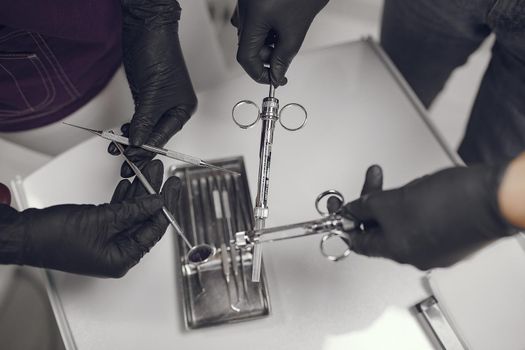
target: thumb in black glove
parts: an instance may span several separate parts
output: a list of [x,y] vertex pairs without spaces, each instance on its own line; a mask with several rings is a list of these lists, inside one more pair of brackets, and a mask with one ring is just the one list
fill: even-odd
[[[127,180],[122,180],[117,187],[110,204],[95,205],[62,205],[41,209],[29,209],[20,213],[8,206],[0,206],[0,259],[0,263],[28,265],[47,268],[88,275],[104,277],[121,277],[132,267],[137,264],[144,254],[148,252],[162,236],[169,223],[160,211],[164,204],[172,211],[176,208],[179,193],[180,183],[179,178],[173,177],[166,181],[161,195],[149,195],[137,179],[132,184]],[[149,180],[157,192],[162,184],[163,169],[161,161],[154,161],[145,168],[144,174]]]
[[514,230],[501,216],[497,202],[497,192],[504,167],[484,166],[450,168],[418,179],[398,189],[382,191],[382,172],[380,167],[374,166],[368,169],[362,197],[344,206],[341,215],[360,223],[361,231],[350,232],[351,247],[356,253],[372,256],[389,258],[401,263],[410,264],[422,270],[438,267],[447,267],[460,260],[470,253],[484,245],[500,237],[512,234]]

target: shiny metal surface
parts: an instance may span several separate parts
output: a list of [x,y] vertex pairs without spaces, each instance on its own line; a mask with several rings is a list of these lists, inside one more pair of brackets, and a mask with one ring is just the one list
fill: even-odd
[[[263,98],[262,107],[262,111],[255,102],[248,100],[242,100],[236,103],[232,109],[232,118],[236,125],[243,129],[247,129],[253,126],[261,119],[261,130],[259,156],[259,166],[256,197],[254,209],[254,214],[256,229],[260,230],[265,227],[265,220],[269,217],[268,198],[272,150],[274,138],[274,133],[276,121],[280,123],[283,128],[289,131],[298,131],[304,127],[308,117],[306,109],[301,105],[297,103],[289,103],[281,109],[279,107],[279,101],[275,96],[276,88],[270,83],[268,97]],[[258,282],[260,278],[260,270],[262,266],[262,248],[259,244],[255,243],[253,250],[252,282]],[[289,126],[283,121],[283,112],[289,111],[293,108],[297,108],[300,112],[304,114],[304,119],[297,127]],[[252,122],[246,123],[241,123],[238,110],[245,105],[254,106],[257,113],[256,119]]]
[[[297,238],[305,237],[317,234],[324,234],[321,240],[320,245],[321,254],[329,260],[334,262],[342,260],[350,255],[351,240],[348,231],[355,229],[355,225],[352,221],[342,217],[338,213],[344,203],[344,197],[338,190],[328,190],[323,192],[316,198],[315,203],[316,210],[325,218],[269,228],[257,228],[252,231],[236,232],[234,241],[230,242],[240,249],[253,249],[255,257],[255,251],[258,247],[260,253],[262,243],[282,241]],[[334,208],[334,213],[327,213],[322,211],[319,206],[322,200],[329,196],[334,196],[340,200],[340,204],[339,208]],[[333,255],[327,251],[327,243],[334,238],[341,239],[347,248],[340,254]],[[255,273],[255,264],[252,273]]]
[[[139,148],[161,155],[193,165],[204,167],[226,172],[230,172],[234,175],[241,175],[230,170],[214,166],[196,157],[171,150],[146,144],[139,147]],[[113,141],[115,145],[119,144],[124,145],[129,145],[129,138],[119,135],[118,135],[113,132],[92,129],[68,123],[63,122],[63,124],[80,129],[84,130],[109,141]]]
[[201,264],[191,264],[186,256],[190,255],[181,241],[176,245],[180,258],[175,258],[175,264],[181,273],[178,283],[182,289],[183,316],[188,330],[221,325],[264,317],[269,314],[270,304],[264,272],[260,283],[252,283],[249,278],[252,262],[252,252],[240,250],[230,243],[234,231],[252,229],[252,212],[245,207],[251,206],[251,199],[247,187],[247,181],[242,158],[235,157],[212,163],[242,173],[242,177],[234,177],[227,173],[220,173],[196,167],[169,168],[168,175],[180,177],[183,188],[176,214],[184,229],[200,247],[205,243],[217,247],[217,254]]

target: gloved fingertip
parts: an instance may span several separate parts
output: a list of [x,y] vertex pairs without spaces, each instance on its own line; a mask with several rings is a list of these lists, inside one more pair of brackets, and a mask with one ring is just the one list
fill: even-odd
[[123,163],[121,167],[121,177],[126,178],[128,178],[134,176],[134,173],[130,166],[126,163]]
[[181,179],[176,176],[170,176],[166,181],[164,185],[163,190],[164,192],[164,189],[169,189],[167,190],[179,192],[181,187],[182,182]]
[[381,191],[383,186],[383,173],[382,168],[378,165],[372,165],[367,169],[365,177],[365,181],[361,192],[361,196],[375,192]]
[[167,206],[173,211],[179,200],[181,189],[182,182],[179,178],[175,176],[170,176],[166,181],[163,187],[161,192],[165,199]]
[[274,69],[272,66],[271,73],[271,80],[273,85],[277,88],[277,87],[286,85],[288,81],[286,77],[284,76],[284,72],[278,69]]
[[153,159],[155,160],[148,161],[144,161],[143,164],[144,169],[148,168],[152,170],[149,171],[156,173],[163,172],[164,167],[162,161],[158,159]]
[[338,197],[334,196],[330,196],[327,201],[327,209],[329,213],[333,213],[338,211],[342,206],[343,203],[342,202]]
[[120,155],[120,152],[116,146],[112,143],[110,145],[109,143],[108,150],[107,148],[109,154],[116,156]]
[[367,175],[370,174],[370,176],[378,177],[383,175],[383,171],[381,166],[377,164],[372,164],[367,170]]
[[159,186],[152,186],[155,187],[159,187],[159,188],[156,188],[156,191],[160,191],[160,185],[162,183],[162,179],[164,171],[163,163],[160,160],[156,159],[151,161],[140,161],[135,163],[144,174],[149,181],[153,184],[159,184]]
[[121,129],[121,131],[125,137],[128,137],[129,133],[130,125],[130,123],[126,123],[122,125],[120,131]]
[[235,11],[231,17],[230,20],[230,24],[236,28],[239,29],[238,22],[239,22],[238,17],[236,11]]

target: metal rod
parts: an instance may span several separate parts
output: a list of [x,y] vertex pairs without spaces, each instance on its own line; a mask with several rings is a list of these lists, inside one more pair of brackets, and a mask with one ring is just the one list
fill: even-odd
[[[342,217],[336,216],[331,216],[321,219],[308,221],[280,226],[244,232],[237,232],[235,240],[237,246],[242,246],[246,244],[253,244],[256,246],[263,243],[280,241],[303,237],[317,234],[330,232],[334,230],[341,230],[345,232],[349,231],[355,228],[355,223],[352,221]],[[282,235],[283,231],[287,234]],[[291,231],[297,229],[300,231]]]
[[[229,301],[230,301],[230,308],[238,313],[241,309],[234,304],[230,287],[231,277],[229,259],[228,254],[227,247],[224,241],[222,230],[218,230],[219,237],[221,250],[221,259],[223,274],[226,282]],[[223,221],[223,215],[220,194],[216,187],[213,185],[212,195],[216,218],[222,225]]]
[[227,189],[223,189],[221,195],[222,193],[222,202],[224,214],[226,222],[226,229],[228,238],[228,242],[230,242],[229,249],[231,259],[231,263],[236,287],[237,295],[237,301],[241,303],[241,283],[239,280],[240,276],[239,267],[238,254],[237,249],[233,243],[233,231],[231,219],[231,209],[230,205],[229,196]]
[[[192,186],[190,183],[189,171],[186,167],[185,172],[186,184],[188,196],[188,201],[190,209],[190,218],[191,218],[190,222],[192,230],[193,237],[193,241],[194,245],[198,245],[200,243],[198,240],[198,235],[197,231],[198,231],[196,222],[195,203],[194,198],[192,192]],[[202,274],[199,265],[196,266],[197,278],[197,283],[200,290],[199,296],[205,293],[205,289],[202,280]]]
[[[252,269],[252,274],[251,278],[252,282],[259,282],[262,268],[262,247],[258,241],[255,241],[253,246]],[[260,219],[256,219],[256,225],[255,230],[261,230],[265,228],[265,219]]]
[[[145,150],[171,158],[186,163],[202,167],[206,167],[212,169],[230,173],[236,176],[240,176],[240,173],[221,167],[210,164],[199,158],[175,151],[146,144],[139,146],[139,147]],[[98,136],[113,142],[129,146],[131,141],[127,138],[109,131],[100,131],[64,122],[63,124],[90,132]]]
[[204,222],[204,218],[202,206],[202,198],[198,180],[194,178],[191,182],[192,191],[194,195],[194,208],[196,220],[197,241],[199,245],[200,244],[206,242],[205,233]]
[[[234,220],[236,231],[246,230],[251,229],[251,221],[254,217],[244,212],[242,203],[240,202],[244,199],[243,192],[241,192],[240,187],[237,180],[239,178],[233,178],[232,189],[231,194],[234,199]],[[248,281],[245,271],[244,255],[241,249],[240,253],[239,260],[242,283],[243,283],[243,292],[249,302]],[[250,221],[250,223],[246,223],[246,219]]]
[[193,244],[196,245],[198,244],[197,237],[196,219],[195,214],[194,204],[194,200],[189,179],[189,172],[187,168],[185,169],[186,185],[187,189],[189,206],[190,216],[190,220],[191,228],[193,239]]
[[213,220],[210,205],[210,199],[208,193],[208,188],[206,178],[203,177],[199,179],[203,209],[204,225],[206,242],[212,243],[216,245],[217,243],[212,235],[213,229],[212,224]]

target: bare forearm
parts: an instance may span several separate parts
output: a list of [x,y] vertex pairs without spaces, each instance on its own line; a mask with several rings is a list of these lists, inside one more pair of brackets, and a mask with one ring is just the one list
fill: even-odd
[[521,228],[525,228],[525,152],[523,152],[510,163],[506,171],[501,183],[498,194],[498,200],[500,209],[503,216],[508,222],[517,227]]

